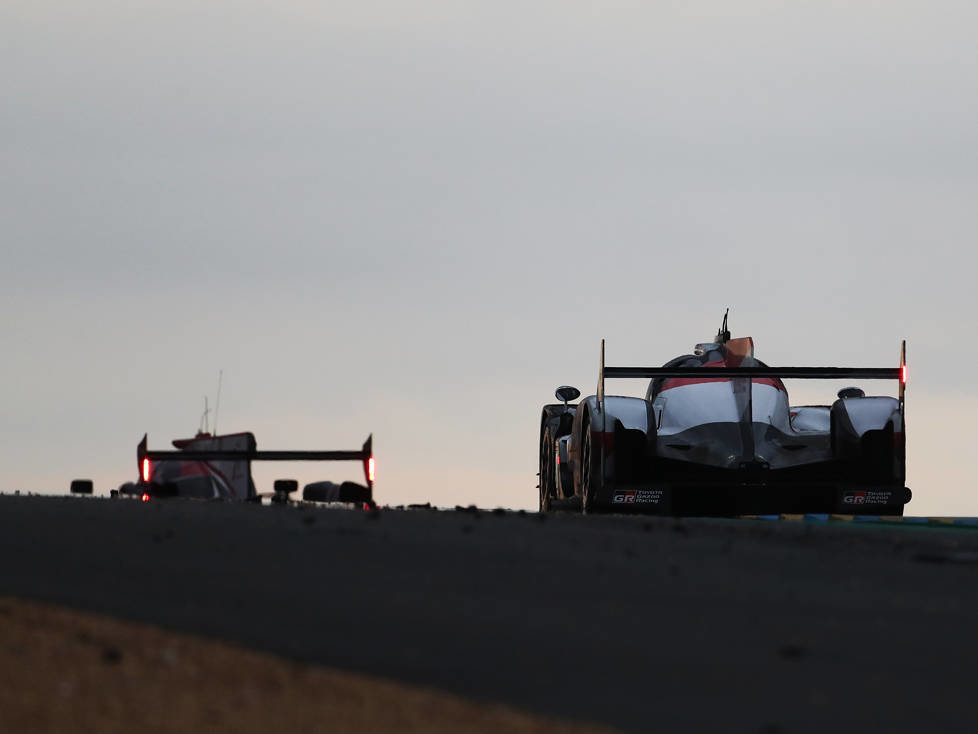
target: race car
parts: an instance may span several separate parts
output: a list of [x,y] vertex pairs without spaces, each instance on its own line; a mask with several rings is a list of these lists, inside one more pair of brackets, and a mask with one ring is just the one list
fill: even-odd
[[[581,392],[572,386],[560,386],[555,393],[561,403],[545,405],[541,415],[539,453],[539,511],[579,506],[583,512],[639,512],[669,515],[723,516],[821,513],[901,515],[912,494],[905,484],[906,443],[905,398],[907,380],[906,343],[901,346],[899,366],[891,368],[769,367],[755,357],[752,337],[731,338],[726,315],[716,337],[660,367],[607,367],[603,339],[597,393],[575,403]],[[898,396],[867,396],[860,387],[843,387],[832,404],[791,406],[783,379],[897,380]],[[613,378],[649,378],[645,398],[605,395],[605,380]]]
[[[137,447],[138,481],[124,483],[113,493],[117,496],[135,496],[147,501],[153,498],[172,497],[260,502],[262,496],[256,490],[251,473],[251,461],[332,461],[353,460],[362,462],[366,485],[348,482],[337,485],[331,482],[315,482],[304,487],[303,499],[308,501],[343,502],[374,506],[373,489],[375,470],[372,436],[368,437],[360,450],[340,451],[258,451],[254,434],[247,432],[219,435],[199,431],[193,438],[177,439],[172,442],[175,450],[152,450],[147,448],[147,435],[143,437]],[[282,479],[275,482],[274,491],[269,497],[275,502],[286,502],[299,485],[295,480]]]

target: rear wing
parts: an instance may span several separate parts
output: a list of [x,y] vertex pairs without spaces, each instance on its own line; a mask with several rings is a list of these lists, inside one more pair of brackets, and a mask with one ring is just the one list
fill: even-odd
[[660,377],[679,378],[714,378],[721,379],[744,378],[839,379],[847,378],[858,379],[902,379],[902,371],[901,367],[889,368],[800,367],[708,367],[676,368],[613,367],[604,367],[604,378],[656,378]]
[[678,368],[634,367],[610,367],[605,365],[605,343],[602,338],[601,347],[600,374],[597,394],[599,405],[603,411],[604,393],[604,382],[606,378],[703,378],[707,379],[758,378],[803,379],[878,379],[899,381],[899,399],[901,414],[903,413],[908,372],[906,360],[906,340],[901,342],[900,361],[899,367],[867,368],[827,367],[706,367]]
[[147,448],[147,436],[145,433],[137,448],[137,458],[140,475],[147,482],[150,475],[151,462],[163,460],[184,461],[320,461],[362,461],[365,479],[371,498],[375,472],[375,463],[372,447],[372,433],[366,440],[360,450],[335,451],[279,450],[261,451],[253,444],[248,450],[200,450],[196,449],[176,450],[156,450]]

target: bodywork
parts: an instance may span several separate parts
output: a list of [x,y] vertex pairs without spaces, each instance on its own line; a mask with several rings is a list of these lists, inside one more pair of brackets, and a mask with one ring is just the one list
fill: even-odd
[[176,439],[171,442],[177,452],[173,458],[160,458],[154,461],[146,457],[145,443],[140,443],[139,462],[141,487],[133,487],[137,493],[155,496],[176,496],[201,499],[244,500],[254,499],[257,495],[251,472],[250,461],[246,458],[189,458],[200,452],[225,452],[243,457],[256,450],[256,440],[251,432],[216,436],[200,432],[194,438]]

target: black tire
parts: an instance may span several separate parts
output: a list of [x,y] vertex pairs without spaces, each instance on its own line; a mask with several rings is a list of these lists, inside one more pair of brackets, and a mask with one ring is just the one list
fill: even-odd
[[338,502],[340,497],[339,486],[332,482],[326,481],[321,481],[308,484],[303,488],[302,499],[305,501],[318,502]]
[[70,486],[70,494],[84,494],[89,495],[93,494],[93,481],[88,479],[76,479],[71,481]]
[[339,489],[341,501],[355,504],[361,506],[372,503],[372,498],[370,489],[355,482],[347,481],[341,484]]
[[576,405],[550,404],[543,406],[539,450],[539,467],[538,480],[540,513],[552,511],[552,500],[559,499],[557,488],[557,474],[559,470],[556,463],[555,448],[557,440],[571,432]]
[[539,461],[539,512],[550,512],[552,508],[551,503],[556,494],[556,470],[554,452],[555,438],[552,425],[548,425],[553,421],[548,421],[542,432]]
[[581,454],[581,505],[583,514],[593,514],[596,510],[595,500],[594,471],[594,463],[595,455],[593,449],[592,433],[589,420],[589,416],[585,416]]
[[588,514],[592,511],[593,497],[591,486],[592,482],[591,471],[591,433],[589,425],[585,424],[583,429],[581,453],[581,469],[580,473],[581,479],[582,514]]

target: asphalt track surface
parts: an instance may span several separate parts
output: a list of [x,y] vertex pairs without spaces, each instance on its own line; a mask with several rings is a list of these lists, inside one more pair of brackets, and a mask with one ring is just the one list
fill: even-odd
[[809,524],[738,520],[683,520],[659,518],[387,510],[372,514],[344,510],[178,502],[0,496],[0,593],[42,600],[233,641],[291,658],[369,673],[563,717],[610,724],[626,731],[806,732],[843,731],[871,732],[976,731],[975,684],[978,679],[978,529]]

